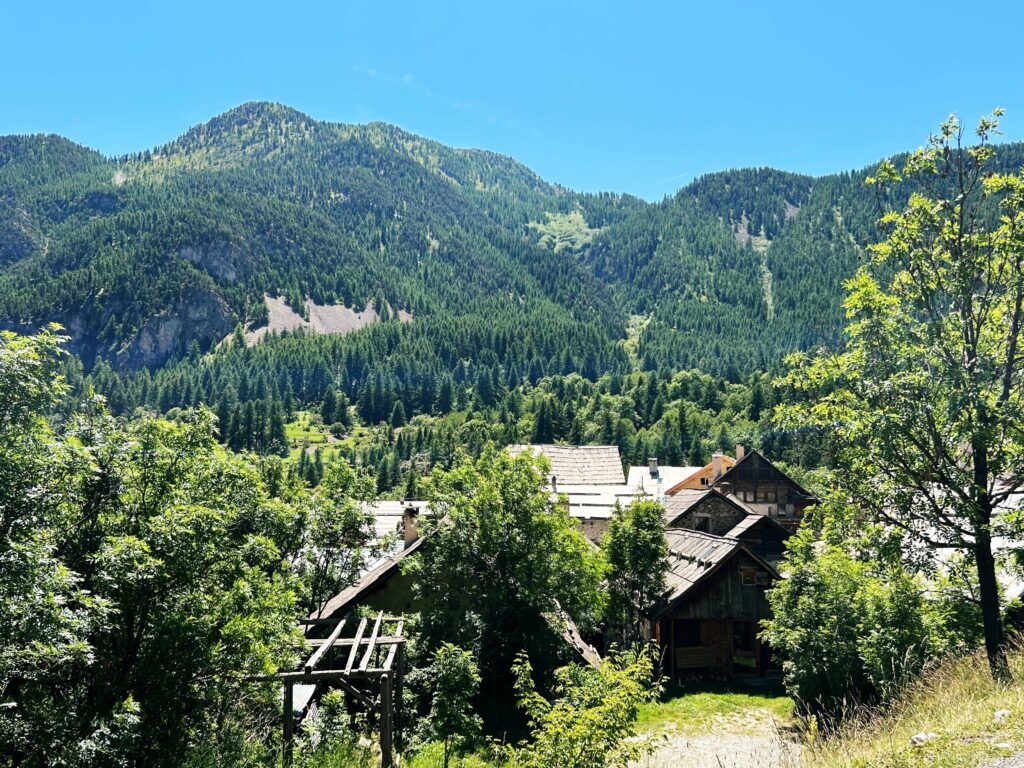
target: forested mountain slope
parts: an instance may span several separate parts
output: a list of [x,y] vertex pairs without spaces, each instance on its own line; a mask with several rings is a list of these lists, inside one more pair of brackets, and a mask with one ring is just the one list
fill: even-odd
[[[772,366],[786,351],[834,340],[840,327],[842,283],[853,271],[865,245],[876,237],[877,202],[862,182],[868,171],[815,178],[766,169],[731,171],[704,176],[655,205],[624,195],[574,193],[544,181],[518,162],[486,151],[452,149],[385,124],[345,125],[320,122],[284,106],[251,102],[218,116],[159,149],[109,159],[57,136],[0,137],[0,326],[24,329],[55,320],[64,324],[87,368],[101,356],[119,370],[150,368],[212,348],[239,323],[257,327],[267,320],[263,294],[283,297],[300,313],[306,300],[361,309],[371,301],[385,319],[399,312],[411,323],[357,332],[365,357],[448,368],[460,360],[487,359],[506,370],[598,373],[629,368],[628,348],[645,369],[698,367],[732,377]],[[1022,145],[1001,146],[998,164],[1014,168],[1024,163]],[[632,315],[635,340],[623,346]]]

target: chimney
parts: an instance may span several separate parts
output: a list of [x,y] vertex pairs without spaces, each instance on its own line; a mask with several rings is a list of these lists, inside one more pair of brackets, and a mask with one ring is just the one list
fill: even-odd
[[403,530],[404,548],[407,548],[416,541],[419,537],[417,526],[417,519],[419,512],[418,508],[412,504],[407,504],[403,511]]
[[722,474],[722,468],[724,455],[720,452],[715,452],[712,456],[713,481],[716,481]]
[[648,460],[649,475],[650,473],[651,478],[658,478],[659,474],[658,459],[655,457],[650,457]]
[[743,445],[738,442],[735,446],[735,457],[737,461],[741,460],[745,455],[745,449]]

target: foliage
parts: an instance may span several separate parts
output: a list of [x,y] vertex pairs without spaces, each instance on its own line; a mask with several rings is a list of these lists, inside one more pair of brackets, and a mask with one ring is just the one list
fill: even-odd
[[471,653],[449,643],[444,643],[435,651],[431,664],[422,670],[422,676],[430,693],[431,703],[429,715],[423,720],[423,737],[428,741],[440,741],[443,745],[442,768],[448,768],[451,757],[473,747],[479,738],[481,725],[480,718],[472,712],[472,702],[478,693],[480,682],[479,671]]
[[518,768],[544,768],[555,765],[571,768],[623,768],[651,751],[651,741],[635,737],[635,725],[640,705],[657,697],[658,687],[652,680],[655,656],[646,649],[639,649],[621,656],[608,656],[597,669],[585,666],[563,667],[557,671],[554,689],[557,698],[550,702],[536,691],[529,659],[522,654],[515,664],[516,688],[521,706],[527,713],[532,731],[530,742],[506,747],[503,755],[511,766]]
[[[808,768],[974,768],[980,765],[999,765],[1013,760],[1024,735],[1024,687],[1018,682],[1003,684],[994,680],[988,670],[985,653],[949,658],[916,681],[885,708],[863,708],[844,723],[837,733],[810,741],[802,755],[802,764]],[[1013,647],[1009,654],[1010,669],[1019,679],[1024,667],[1024,660],[1019,649]],[[933,739],[916,746],[910,738],[923,733],[935,735]],[[997,719],[993,714],[1005,709],[1010,715]]]
[[330,598],[355,582],[376,553],[376,548],[373,513],[364,504],[375,497],[375,482],[368,474],[350,467],[343,459],[329,465],[316,491],[308,496],[308,502],[304,506],[303,542],[296,570],[303,582],[303,609],[310,614],[319,613]]
[[592,626],[600,612],[600,565],[598,557],[564,507],[555,503],[544,488],[539,460],[526,453],[514,458],[502,451],[488,450],[476,461],[466,459],[450,472],[434,471],[425,494],[434,516],[425,521],[423,535],[428,541],[410,564],[418,596],[426,602],[422,628],[426,647],[437,648],[442,640],[457,643],[475,654],[485,683],[482,699],[489,704],[502,697],[513,659],[521,649],[548,660],[563,646],[546,627],[544,615],[562,608],[585,627]]
[[773,617],[765,622],[763,636],[782,658],[786,687],[803,711],[827,720],[844,716],[860,704],[889,700],[928,664],[950,653],[972,650],[979,637],[980,619],[970,601],[970,585],[939,574],[930,579],[912,571],[901,559],[898,540],[879,527],[865,526],[845,507],[827,503],[815,509],[788,543],[782,569],[786,576],[768,592]]
[[1019,374],[1021,325],[1024,320],[1024,174],[992,174],[989,167],[995,151],[987,141],[997,129],[997,114],[979,122],[977,146],[963,146],[963,129],[955,116],[946,121],[926,147],[908,156],[900,174],[892,163],[883,163],[872,180],[890,206],[892,185],[908,179],[918,185],[905,207],[887,212],[882,220],[888,238],[871,248],[872,257],[849,283],[845,305],[849,320],[843,349],[811,359],[795,355],[787,384],[808,394],[808,399],[782,411],[788,425],[820,427],[833,440],[840,486],[866,512],[933,548],[968,551],[975,562],[988,651],[994,674],[1002,674],[1005,668],[992,540],[1006,521],[997,512],[1024,483],[1024,388]]
[[664,532],[665,512],[660,503],[648,501],[637,501],[624,508],[616,506],[606,536],[602,542],[602,550],[607,566],[606,574],[608,595],[606,615],[611,625],[626,647],[642,640],[642,624],[649,610],[663,593],[668,562],[668,548]]
[[270,670],[291,660],[297,584],[284,555],[294,544],[295,511],[269,495],[261,468],[216,446],[210,412],[195,411],[175,423],[146,418],[124,426],[112,420],[94,400],[64,424],[47,417],[62,386],[55,374],[58,338],[46,333],[31,338],[5,334],[0,341],[0,378],[7,383],[0,427],[4,475],[0,584],[2,621],[0,754],[14,765],[111,765],[137,761],[155,765],[175,765],[188,757],[197,739],[223,757],[267,736],[261,725],[277,707],[273,687],[242,682],[241,675]]

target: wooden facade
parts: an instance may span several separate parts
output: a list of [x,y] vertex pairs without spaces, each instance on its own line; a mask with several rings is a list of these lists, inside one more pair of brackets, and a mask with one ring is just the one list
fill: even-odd
[[669,590],[666,598],[653,615],[655,637],[662,648],[665,673],[673,679],[693,674],[708,674],[717,676],[762,675],[773,670],[770,649],[758,637],[761,621],[770,617],[770,609],[765,593],[780,575],[772,565],[756,555],[737,539],[692,531],[667,531],[670,548]]

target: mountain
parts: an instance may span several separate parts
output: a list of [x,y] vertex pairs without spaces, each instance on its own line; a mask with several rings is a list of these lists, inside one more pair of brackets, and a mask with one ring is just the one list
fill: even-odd
[[[112,159],[56,136],[0,137],[0,325],[21,330],[60,321],[72,336],[72,348],[90,368],[100,359],[124,371],[148,369],[212,348],[236,328],[316,326],[321,315],[386,321],[360,332],[377,357],[408,347],[423,365],[454,366],[458,360],[491,360],[491,365],[591,373],[611,370],[695,367],[732,375],[771,366],[787,351],[834,340],[841,325],[841,287],[874,234],[875,200],[862,184],[867,171],[814,178],[764,168],[705,175],[657,204],[618,194],[579,194],[549,183],[510,158],[486,151],[454,149],[384,124],[348,125],[321,122],[280,104],[248,103],[223,114],[161,147]],[[1001,163],[1020,166],[1024,152],[1019,144],[1000,148]]]

